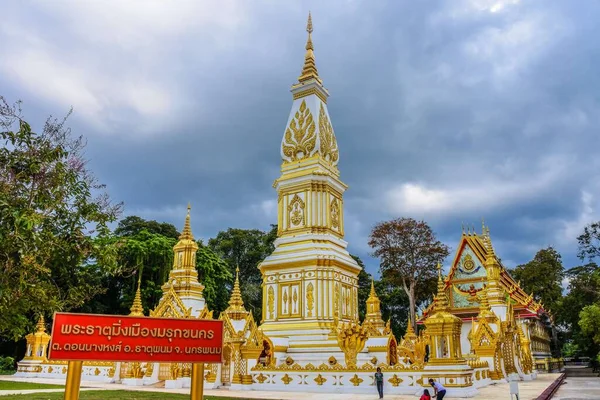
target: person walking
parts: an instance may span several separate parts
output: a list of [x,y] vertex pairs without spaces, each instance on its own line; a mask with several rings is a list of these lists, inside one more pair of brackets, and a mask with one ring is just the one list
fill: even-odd
[[375,374],[375,380],[380,399],[383,399],[383,375],[380,367],[378,367]]
[[446,390],[439,382],[435,382],[433,379],[429,379],[429,384],[433,387],[434,391],[434,396],[436,396],[436,400],[442,400],[446,394]]

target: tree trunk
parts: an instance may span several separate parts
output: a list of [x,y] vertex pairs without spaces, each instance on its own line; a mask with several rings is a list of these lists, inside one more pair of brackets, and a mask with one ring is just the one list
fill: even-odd
[[411,324],[414,331],[417,332],[416,315],[415,308],[415,282],[410,282],[409,287],[409,291],[408,295],[409,299],[409,312]]

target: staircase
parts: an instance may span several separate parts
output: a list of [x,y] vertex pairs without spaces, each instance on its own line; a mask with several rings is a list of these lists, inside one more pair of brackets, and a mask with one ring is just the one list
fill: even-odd
[[600,375],[598,372],[594,372],[592,366],[582,365],[566,365],[564,371],[567,377],[573,378],[574,377],[597,377]]

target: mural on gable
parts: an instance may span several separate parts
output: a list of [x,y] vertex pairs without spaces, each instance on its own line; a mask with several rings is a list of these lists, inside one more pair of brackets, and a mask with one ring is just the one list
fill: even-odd
[[484,286],[486,281],[487,275],[486,269],[468,245],[465,245],[461,253],[460,259],[457,263],[452,279],[452,306],[459,308],[468,308],[479,307],[479,293]]

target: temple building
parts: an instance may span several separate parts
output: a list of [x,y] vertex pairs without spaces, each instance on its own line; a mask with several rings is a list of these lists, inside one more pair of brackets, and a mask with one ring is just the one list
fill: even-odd
[[[534,376],[535,363],[547,364],[550,359],[550,336],[547,329],[542,322],[544,318],[551,318],[547,310],[533,298],[533,294],[528,295],[510,275],[495,253],[490,234],[489,228],[483,225],[481,234],[477,234],[472,230],[464,230],[448,275],[440,289],[445,292],[448,299],[447,311],[462,322],[460,333],[460,345],[464,354],[470,354],[488,362],[490,366],[490,376],[494,379],[502,379],[515,372],[523,379],[530,379]],[[422,314],[421,323],[427,326],[435,308],[435,302]]]
[[[349,254],[344,236],[344,193],[348,187],[340,180],[340,152],[327,106],[329,95],[317,70],[312,39],[313,24],[309,13],[304,62],[298,82],[291,86],[292,105],[281,143],[281,176],[272,184],[277,193],[278,231],[274,252],[258,265],[262,275],[262,321],[258,323],[244,305],[237,270],[228,306],[218,317],[224,324],[223,363],[205,365],[205,387],[279,391],[346,393],[374,393],[374,374],[378,366],[382,369],[386,394],[420,395],[431,377],[442,383],[451,397],[474,397],[479,388],[503,379],[535,379],[537,369],[548,365],[550,339],[542,320],[549,313],[514,281],[496,256],[488,228],[484,226],[482,235],[464,231],[448,276],[444,279],[439,265],[437,294],[418,322],[421,329],[415,333],[409,320],[407,333],[398,341],[382,317],[381,304],[372,281],[363,322],[358,317],[358,274],[362,269]],[[162,296],[157,306],[148,313],[151,317],[213,319],[213,313],[206,304],[196,268],[197,242],[192,235],[189,206],[183,230],[174,249],[173,266],[162,288]],[[131,385],[163,385],[167,388],[190,387],[191,364],[182,363],[132,362],[128,363],[85,362],[82,380],[92,379]],[[19,364],[19,376],[65,378],[68,362],[46,360],[46,351],[50,339],[41,318],[36,333],[27,336],[27,355]],[[139,278],[130,316],[144,316]]]

